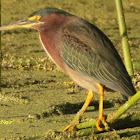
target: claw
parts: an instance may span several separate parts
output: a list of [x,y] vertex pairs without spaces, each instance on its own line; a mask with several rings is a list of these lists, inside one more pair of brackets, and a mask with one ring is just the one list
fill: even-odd
[[74,129],[77,124],[76,123],[72,124],[74,123],[71,123],[65,127],[62,132],[68,131],[67,130],[71,127],[72,127],[71,131],[71,135],[74,136],[75,134],[73,129]]
[[105,122],[104,118],[99,118],[96,123],[96,126],[99,131],[102,131],[104,129],[99,126],[100,122],[101,121],[105,126]]
[[67,131],[71,126],[70,123],[69,125],[65,127],[62,131],[63,132]]
[[105,130],[109,130],[109,127],[104,118],[105,117],[102,118],[98,118],[97,123],[96,121],[96,126],[99,131],[104,131],[102,130],[104,129],[99,126],[100,124],[100,120],[105,127]]

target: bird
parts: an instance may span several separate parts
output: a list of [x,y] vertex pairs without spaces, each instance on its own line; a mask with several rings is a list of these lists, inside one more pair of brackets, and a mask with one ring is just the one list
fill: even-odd
[[1,31],[5,30],[9,30],[19,28],[32,28],[39,31],[39,38],[44,50],[54,63],[61,69],[76,83],[83,88],[87,89],[89,91],[85,102],[81,109],[77,113],[73,120],[64,128],[62,132],[66,131],[70,128],[74,128],[78,124],[81,119],[83,114],[89,105],[93,98],[95,92],[100,92],[99,111],[99,116],[96,123],[96,126],[99,131],[103,130],[100,125],[100,123],[105,124],[105,119],[103,115],[103,104],[104,90],[109,90],[113,91],[120,92],[125,100],[128,100],[129,97],[135,95],[136,91],[132,83],[131,78],[128,73],[120,56],[113,44],[107,36],[97,27],[91,23],[84,19],[57,8],[50,7],[46,7],[35,12],[28,16],[26,19],[18,21],[14,23],[0,27]]

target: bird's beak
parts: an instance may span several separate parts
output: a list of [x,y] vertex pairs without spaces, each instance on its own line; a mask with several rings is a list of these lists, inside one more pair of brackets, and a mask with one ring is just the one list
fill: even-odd
[[10,30],[18,28],[33,28],[37,25],[40,24],[42,24],[42,22],[34,20],[30,21],[32,20],[25,19],[27,20],[21,20],[11,24],[4,26],[0,27],[0,31],[6,30]]

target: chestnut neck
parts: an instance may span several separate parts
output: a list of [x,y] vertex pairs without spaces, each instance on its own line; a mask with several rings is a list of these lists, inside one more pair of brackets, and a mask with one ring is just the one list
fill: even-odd
[[45,17],[40,20],[44,21],[44,24],[39,27],[38,29],[40,33],[40,39],[42,43],[44,49],[51,58],[61,69],[65,70],[64,62],[62,57],[61,56],[61,48],[63,44],[62,39],[63,31],[68,25],[69,19],[70,19],[74,16],[68,16],[52,14],[50,15]]

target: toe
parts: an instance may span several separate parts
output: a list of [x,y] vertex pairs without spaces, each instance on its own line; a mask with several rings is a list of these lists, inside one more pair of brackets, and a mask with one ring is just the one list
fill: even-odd
[[101,120],[99,118],[96,123],[96,126],[99,131],[100,131],[104,130],[99,126]]
[[68,125],[64,128],[62,132],[64,132],[68,130],[71,126],[71,124]]

